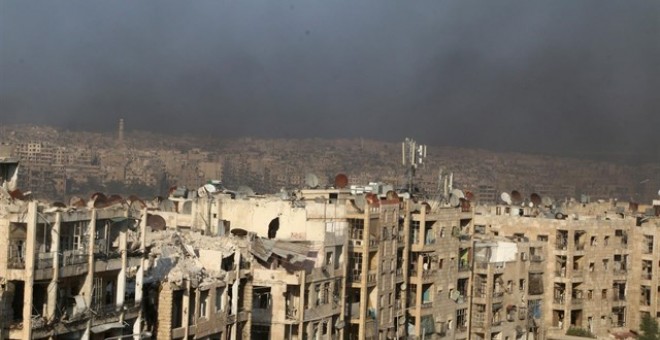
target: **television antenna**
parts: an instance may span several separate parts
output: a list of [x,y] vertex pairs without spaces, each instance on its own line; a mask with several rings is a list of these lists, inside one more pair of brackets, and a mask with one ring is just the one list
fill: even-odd
[[427,148],[426,145],[418,145],[417,142],[410,138],[406,138],[402,144],[402,165],[406,168],[406,172],[408,188],[410,195],[413,191],[413,182],[416,170],[418,166],[423,165],[426,157],[426,152]]

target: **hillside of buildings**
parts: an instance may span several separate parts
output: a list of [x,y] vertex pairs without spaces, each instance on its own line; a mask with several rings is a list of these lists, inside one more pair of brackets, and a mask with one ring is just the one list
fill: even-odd
[[[73,195],[84,195],[102,188],[107,192],[144,196],[167,195],[167,190],[173,186],[199,187],[211,179],[221,180],[228,189],[246,185],[258,192],[271,192],[305,186],[305,174],[312,173],[318,177],[321,186],[331,185],[336,174],[347,173],[351,184],[364,184],[376,180],[400,186],[405,183],[405,171],[401,164],[401,143],[359,139],[271,139],[247,138],[227,140],[219,136],[166,135],[140,131],[127,131],[123,139],[118,138],[117,133],[73,131],[44,126],[10,125],[0,128],[3,150],[21,161],[21,189],[31,191],[36,197],[64,200]],[[615,198],[622,200],[647,201],[657,196],[660,185],[660,163],[630,164],[582,159],[428,145],[426,164],[417,171],[419,189],[432,197],[438,193],[438,177],[441,170],[445,174],[453,172],[455,185],[473,192],[481,203],[494,202],[502,191],[518,190],[529,196],[532,192],[556,198],[588,196],[592,200],[603,198]]]

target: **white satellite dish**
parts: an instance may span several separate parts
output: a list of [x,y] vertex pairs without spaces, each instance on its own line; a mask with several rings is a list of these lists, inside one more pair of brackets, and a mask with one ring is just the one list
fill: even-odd
[[464,192],[458,189],[454,189],[451,191],[451,195],[454,196],[456,196],[458,199],[465,198]]
[[503,192],[500,196],[501,200],[507,204],[508,205],[510,205],[512,203],[510,194],[506,192]]
[[460,205],[460,198],[454,195],[451,195],[449,201],[450,205],[454,207],[458,207],[456,206]]
[[365,196],[362,194],[358,194],[360,195],[356,195],[354,199],[354,202],[358,209],[363,210],[364,210],[365,207],[367,203],[366,200]]
[[545,206],[551,206],[553,204],[553,200],[552,198],[548,196],[544,196],[543,198],[542,196],[542,205]]
[[319,184],[319,180],[317,176],[315,174],[311,173],[307,173],[305,177],[305,182],[308,188],[317,188]]
[[212,194],[213,193],[217,192],[217,188],[212,184],[208,183],[210,184],[205,184],[203,187],[207,192]]
[[658,194],[660,197],[660,191],[659,189]]

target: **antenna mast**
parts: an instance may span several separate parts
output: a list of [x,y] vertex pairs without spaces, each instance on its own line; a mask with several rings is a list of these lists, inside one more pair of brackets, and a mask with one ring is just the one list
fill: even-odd
[[408,188],[409,193],[412,195],[413,191],[413,182],[416,170],[419,165],[423,165],[426,157],[426,145],[417,145],[416,141],[407,137],[402,144],[402,165],[406,168],[406,172]]

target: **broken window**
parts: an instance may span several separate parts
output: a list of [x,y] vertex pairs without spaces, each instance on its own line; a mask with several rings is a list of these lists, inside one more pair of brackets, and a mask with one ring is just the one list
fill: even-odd
[[253,290],[253,308],[258,309],[266,309],[270,308],[272,303],[271,300],[271,287],[255,287]]
[[271,221],[268,226],[268,238],[271,239],[276,238],[277,231],[279,230],[280,221],[278,216],[272,220]]
[[209,300],[209,290],[202,290],[200,293],[200,306],[199,317],[202,318],[207,318],[208,316]]
[[215,290],[215,308],[216,312],[222,311],[224,308],[223,303],[224,287],[217,287]]

